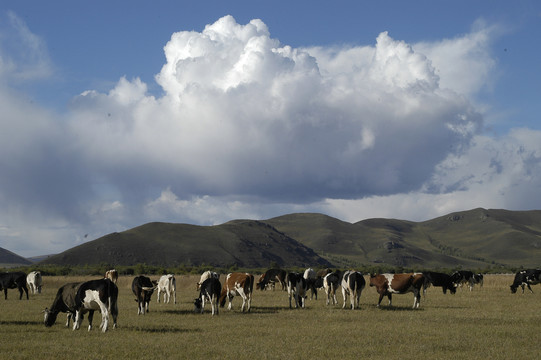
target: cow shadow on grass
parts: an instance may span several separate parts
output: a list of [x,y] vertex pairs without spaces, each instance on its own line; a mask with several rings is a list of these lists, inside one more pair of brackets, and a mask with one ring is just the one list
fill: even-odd
[[423,311],[425,310],[421,307],[422,308],[417,308],[415,309],[410,306],[398,306],[392,305],[394,306],[389,306],[381,305],[379,308],[375,305],[371,306],[376,310],[385,311],[393,311],[398,312],[402,311],[409,312],[409,311],[414,312]]
[[11,320],[6,321],[0,321],[0,326],[5,325],[16,325],[20,326],[37,325],[42,325],[45,323],[42,321],[27,321],[13,320]]
[[169,314],[178,315],[185,315],[194,314],[194,311],[192,310],[185,310],[187,309],[182,310],[178,309],[180,310],[158,310],[158,312]]
[[154,327],[129,326],[121,328],[136,332],[157,333],[199,333],[203,330],[196,328],[184,328],[168,326]]

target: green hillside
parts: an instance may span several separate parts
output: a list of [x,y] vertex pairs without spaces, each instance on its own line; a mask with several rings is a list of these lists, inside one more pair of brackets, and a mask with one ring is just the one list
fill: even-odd
[[291,214],[261,221],[249,220],[237,220],[215,226],[199,226],[184,224],[150,223],[119,233],[113,233],[81,245],[46,259],[43,264],[66,264],[70,265],[107,263],[115,265],[133,265],[139,263],[162,266],[195,265],[206,265],[224,267],[233,265],[250,268],[261,268],[275,264],[286,267],[322,266],[353,267],[381,264],[398,267],[423,268],[482,268],[503,266],[518,267],[539,267],[541,256],[541,211],[516,211],[476,209],[454,213],[423,222],[415,222],[393,219],[368,219],[351,224],[322,214],[303,213]]

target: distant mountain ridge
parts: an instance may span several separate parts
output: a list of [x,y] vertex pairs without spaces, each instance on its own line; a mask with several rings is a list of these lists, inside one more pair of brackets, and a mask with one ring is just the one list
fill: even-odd
[[0,248],[0,266],[12,267],[15,266],[24,266],[29,265],[33,262],[12,252],[6,249],[2,248]]
[[118,233],[113,233],[46,258],[40,264],[76,265],[107,263],[114,265],[133,265],[139,263],[162,266],[193,265],[207,265],[221,267],[233,265],[249,268],[263,268],[274,264],[285,267],[330,266],[349,268],[360,266],[382,264],[398,267],[427,268],[484,268],[493,266],[530,267],[540,267],[541,251],[541,210],[515,211],[479,208],[471,210],[457,212],[422,222],[376,218],[350,223],[322,214],[310,213],[289,214],[266,220],[236,220],[214,226],[199,226],[186,224],[150,223]]

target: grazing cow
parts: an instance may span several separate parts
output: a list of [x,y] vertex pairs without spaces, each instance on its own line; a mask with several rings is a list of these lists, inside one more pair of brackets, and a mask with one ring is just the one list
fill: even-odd
[[168,274],[162,276],[159,280],[157,286],[157,302],[160,303],[160,295],[163,291],[163,299],[164,303],[170,303],[171,294],[173,294],[174,304],[177,304],[176,297],[176,280],[174,274]]
[[32,271],[27,275],[26,280],[30,293],[34,294],[39,293],[40,295],[42,288],[42,286],[43,282],[41,273],[38,271]]
[[256,289],[265,290],[268,284],[273,284],[276,282],[280,283],[282,290],[285,290],[286,286],[286,271],[281,269],[268,269],[265,273],[261,275],[256,285]]
[[77,291],[75,299],[75,305],[76,313],[73,330],[78,330],[82,322],[84,313],[89,312],[88,318],[89,322],[88,332],[92,329],[93,312],[97,310],[101,312],[102,317],[102,321],[99,328],[104,332],[108,331],[109,315],[112,315],[113,321],[113,328],[117,327],[118,306],[117,302],[118,296],[118,288],[110,279],[99,279],[85,282],[81,284]]
[[474,284],[479,284],[480,287],[484,287],[483,286],[484,279],[483,274],[479,273],[478,274],[474,274],[472,279]]
[[231,310],[232,306],[232,300],[235,295],[239,295],[243,300],[241,308],[241,312],[250,311],[253,288],[254,281],[254,277],[252,274],[235,272],[236,273],[229,273],[226,278],[225,282],[223,285],[220,297],[220,306],[224,308],[227,297],[228,303],[228,310]]
[[525,285],[529,289],[532,294],[533,292],[530,285],[535,285],[541,282],[541,270],[537,269],[526,269],[528,270],[523,270],[516,273],[513,284],[510,287],[512,293],[516,293],[518,287],[521,286],[522,288],[522,293],[524,293]]
[[12,273],[4,273],[0,274],[0,291],[4,289],[5,298],[7,301],[7,289],[13,289],[18,288],[20,295],[20,300],[22,299],[23,293],[23,289],[26,294],[27,301],[29,297],[28,294],[28,290],[26,282],[27,275],[23,272],[14,272]]
[[220,275],[217,273],[213,271],[207,270],[209,271],[206,271],[202,274],[198,283],[197,284],[197,290],[200,290],[201,284],[207,279],[213,277],[211,278],[215,278],[219,280]]
[[424,276],[421,274],[406,273],[408,274],[386,274],[370,275],[370,287],[375,286],[377,291],[380,294],[377,306],[378,308],[384,296],[387,296],[389,300],[389,306],[392,306],[392,293],[400,294],[404,294],[409,292],[413,292],[414,298],[413,308],[419,308],[421,295],[420,292],[424,282]]
[[155,283],[154,283],[146,276],[141,275],[134,278],[132,282],[132,292],[136,297],[135,301],[139,302],[138,303],[138,314],[144,314],[149,311],[149,304],[151,300],[151,297],[156,287]]
[[426,289],[432,285],[433,286],[442,287],[443,293],[445,295],[448,289],[452,293],[450,294],[455,294],[457,285],[452,281],[451,276],[443,273],[435,272],[423,272],[424,280],[423,289],[423,293],[426,293]]
[[[45,308],[44,313],[44,322],[46,327],[51,327],[56,321],[57,316],[59,312],[67,313],[66,327],[70,327],[70,318],[75,321],[76,307],[75,299],[78,289],[82,283],[78,282],[76,283],[68,283],[59,288],[50,309]],[[93,315],[93,310],[90,310],[89,319],[92,319]]]
[[[304,272],[303,276],[307,283],[307,287],[311,290],[311,294],[310,298],[311,300],[315,297],[316,301],[317,299],[317,292],[318,278],[317,273],[311,268],[307,268]],[[320,287],[324,284],[320,281],[321,285]]]
[[351,309],[355,309],[355,306],[359,307],[359,303],[362,291],[366,284],[365,280],[361,272],[354,271],[346,271],[343,276],[341,283],[343,299],[343,309],[346,305],[347,296],[350,295]]
[[199,312],[202,314],[204,310],[205,302],[206,301],[210,302],[212,315],[218,315],[219,312],[218,307],[218,302],[221,292],[222,287],[219,280],[211,277],[205,280],[201,285],[200,294],[198,298],[194,299],[194,312]]
[[303,275],[299,273],[295,273],[291,272],[293,273],[288,273],[286,278],[288,295],[289,301],[289,307],[292,308],[292,303],[291,299],[294,298],[295,302],[295,308],[305,307],[305,301],[307,288],[307,282]]
[[104,278],[109,279],[114,283],[116,284],[118,279],[118,272],[116,269],[112,269],[105,272]]
[[337,271],[329,273],[323,278],[323,285],[325,292],[327,296],[326,305],[328,305],[331,301],[333,305],[337,304],[336,292],[340,285],[342,280],[342,273],[339,269]]
[[464,270],[461,270],[456,272],[451,275],[451,280],[458,286],[462,287],[464,283],[465,284],[468,284],[470,292],[471,291],[473,290],[474,282],[474,276],[473,272]]

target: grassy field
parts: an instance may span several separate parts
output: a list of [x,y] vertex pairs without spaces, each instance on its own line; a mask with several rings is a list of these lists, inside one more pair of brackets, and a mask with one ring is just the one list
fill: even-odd
[[94,319],[94,330],[88,333],[86,316],[80,331],[64,328],[65,316],[60,314],[53,328],[44,327],[42,310],[50,305],[58,288],[65,283],[87,279],[70,277],[45,277],[42,295],[30,295],[30,300],[18,301],[18,290],[8,290],[8,300],[1,299],[0,322],[1,343],[0,358],[5,359],[113,359],[146,359],[150,358],[169,359],[394,359],[535,359],[539,357],[539,343],[541,288],[534,286],[535,294],[510,293],[511,275],[486,275],[484,286],[473,290],[459,289],[455,295],[443,295],[440,288],[430,288],[422,300],[420,309],[412,310],[413,294],[393,296],[393,307],[375,307],[378,297],[374,288],[366,287],[362,294],[361,308],[353,311],[341,309],[342,297],[338,294],[339,306],[326,306],[322,291],[318,300],[308,300],[306,309],[289,309],[286,291],[258,291],[254,293],[251,312],[243,315],[239,310],[241,302],[235,297],[232,311],[220,307],[220,315],[211,317],[209,306],[203,315],[193,313],[193,300],[197,295],[194,276],[177,276],[177,304],[157,304],[155,294],[148,314],[138,316],[136,303],[130,287],[132,277],[120,277],[119,282],[119,328],[103,334],[97,329],[102,318],[98,312]]

